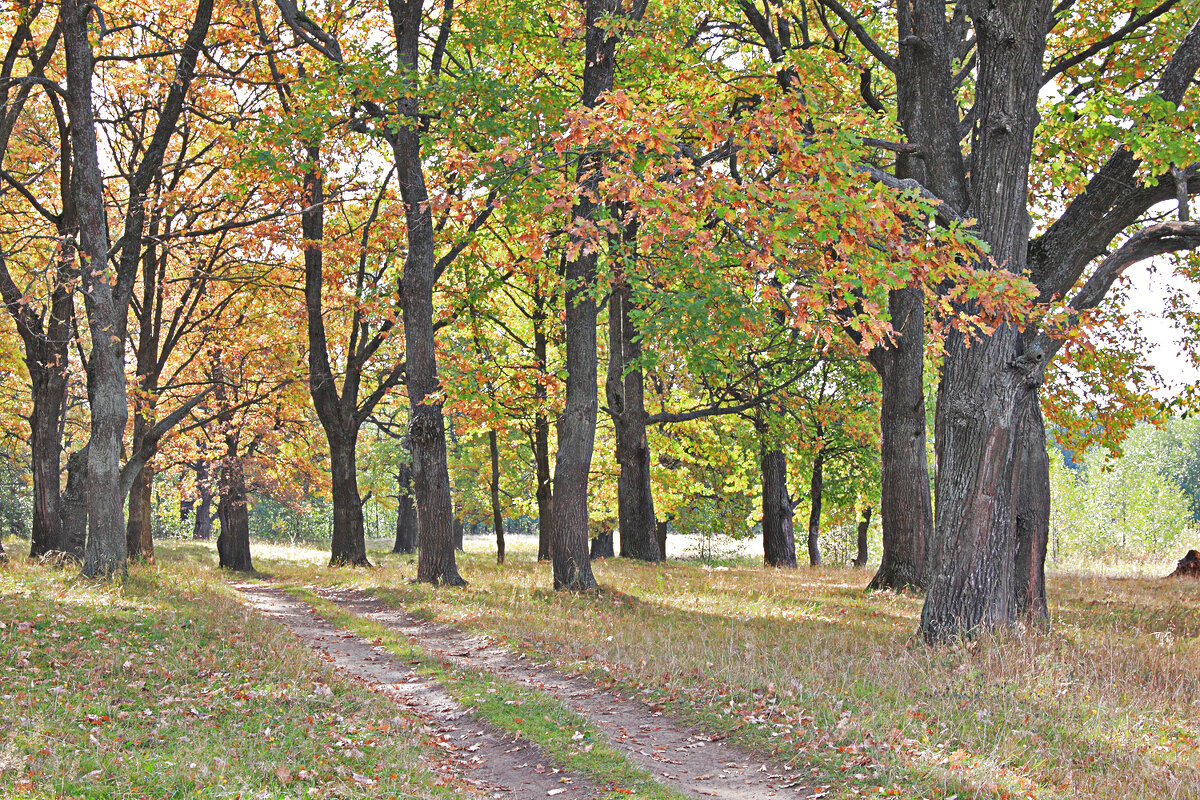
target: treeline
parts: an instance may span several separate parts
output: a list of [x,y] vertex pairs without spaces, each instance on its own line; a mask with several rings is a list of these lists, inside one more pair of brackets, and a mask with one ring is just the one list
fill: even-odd
[[[981,6],[908,0],[889,6],[817,0],[675,4],[589,0],[580,7],[527,2],[247,3],[155,7],[22,0],[0,12],[6,44],[0,75],[0,292],[20,341],[5,357],[21,361],[29,391],[5,412],[25,416],[32,477],[31,549],[75,553],[90,577],[122,574],[129,559],[152,556],[151,502],[157,474],[184,475],[190,511],[217,521],[221,566],[251,569],[249,495],[285,502],[328,492],[332,505],[331,564],[367,564],[362,500],[379,490],[397,498],[397,549],[419,546],[418,580],[461,585],[453,550],[468,494],[452,480],[484,485],[502,559],[502,525],[516,503],[535,518],[558,590],[593,588],[588,541],[597,528],[619,527],[622,556],[660,561],[664,523],[760,526],[768,565],[796,566],[796,517],[815,564],[826,498],[851,520],[870,506],[882,522],[882,564],[871,586],[927,591],[921,631],[930,641],[1046,615],[1043,570],[1051,520],[1045,410],[1056,424],[1120,429],[1150,406],[1106,296],[1128,266],[1154,256],[1192,253],[1200,238],[1189,211],[1199,156],[1190,97],[1200,57],[1195,11],[1172,0],[1131,8],[1013,0]],[[391,486],[360,486],[362,458],[381,458]],[[1116,401],[1095,414],[1098,384]]]

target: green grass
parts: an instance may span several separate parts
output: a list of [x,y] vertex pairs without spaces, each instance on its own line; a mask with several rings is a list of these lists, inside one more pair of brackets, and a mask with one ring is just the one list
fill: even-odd
[[450,797],[454,794],[433,784],[446,780],[431,773],[437,766],[432,746],[422,754],[418,723],[383,698],[340,678],[278,625],[244,609],[207,567],[135,567],[122,585],[79,580],[76,568],[50,568],[15,558],[0,569],[0,797],[159,798],[163,797],[248,798],[343,797],[347,798]]
[[633,796],[667,800],[681,800],[686,796],[657,784],[649,773],[635,765],[606,743],[602,734],[548,693],[455,666],[410,643],[408,637],[396,634],[386,626],[356,615],[302,587],[290,586],[286,589],[291,595],[310,604],[319,615],[333,624],[380,643],[401,660],[416,664],[420,673],[443,687],[461,704],[499,728],[536,743],[555,764],[586,776],[596,785],[608,790],[604,795],[613,798]]

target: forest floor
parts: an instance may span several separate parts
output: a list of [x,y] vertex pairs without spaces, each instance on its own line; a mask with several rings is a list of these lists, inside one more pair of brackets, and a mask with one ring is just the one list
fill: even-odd
[[211,547],[169,542],[159,546],[160,566],[135,568],[122,588],[79,581],[72,570],[52,570],[15,561],[0,573],[0,796],[435,797],[447,792],[503,797],[755,797],[1058,798],[1200,798],[1200,585],[1191,581],[1059,575],[1051,577],[1051,629],[990,637],[950,648],[928,649],[914,636],[920,598],[862,592],[869,574],[842,568],[787,571],[678,562],[656,567],[612,560],[595,564],[602,590],[581,596],[553,593],[547,568],[518,545],[502,567],[476,542],[460,558],[466,589],[435,589],[413,583],[415,558],[371,551],[377,570],[330,570],[319,550],[254,545],[260,579],[231,585],[211,580]]

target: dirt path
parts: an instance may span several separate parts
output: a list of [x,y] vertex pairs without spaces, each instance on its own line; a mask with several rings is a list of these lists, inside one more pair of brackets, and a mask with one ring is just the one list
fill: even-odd
[[759,759],[647,707],[644,703],[625,698],[582,677],[567,677],[527,660],[481,636],[471,636],[460,631],[419,619],[398,609],[390,609],[362,591],[319,589],[318,594],[350,611],[392,628],[456,665],[500,676],[550,693],[601,731],[615,748],[648,771],[661,783],[693,797],[727,800],[758,800],[768,798],[809,798],[813,792],[781,765]]
[[473,717],[447,692],[388,655],[385,649],[353,634],[334,627],[316,615],[308,605],[275,588],[250,584],[236,586],[257,610],[283,623],[305,644],[326,654],[338,669],[380,691],[426,723],[426,731],[435,738],[453,764],[453,771],[492,797],[528,800],[592,798],[600,793],[581,776],[555,769],[542,751],[529,741],[516,739],[483,720]]

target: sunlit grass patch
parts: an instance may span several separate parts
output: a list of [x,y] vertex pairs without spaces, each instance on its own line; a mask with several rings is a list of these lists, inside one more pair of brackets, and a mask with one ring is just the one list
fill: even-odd
[[998,634],[948,648],[928,649],[915,635],[922,598],[904,594],[863,592],[869,573],[836,568],[783,571],[737,566],[716,568],[678,562],[656,567],[614,559],[593,565],[604,591],[579,597],[552,592],[548,566],[534,564],[532,554],[520,554],[499,568],[484,544],[458,557],[469,587],[450,591],[415,584],[415,557],[372,553],[376,570],[333,570],[280,566],[290,577],[307,583],[356,585],[426,616],[509,640],[514,646],[667,704],[675,713],[790,761],[836,797],[893,793],[903,797],[1200,798],[1200,713],[1192,700],[1200,691],[1200,586],[1191,581],[1051,574],[1051,630]]
[[421,760],[417,725],[384,699],[342,679],[281,628],[243,607],[210,568],[175,566],[134,567],[124,584],[78,580],[74,568],[52,569],[14,558],[0,574],[0,796],[173,797],[433,797],[441,794],[429,772],[436,764]]

